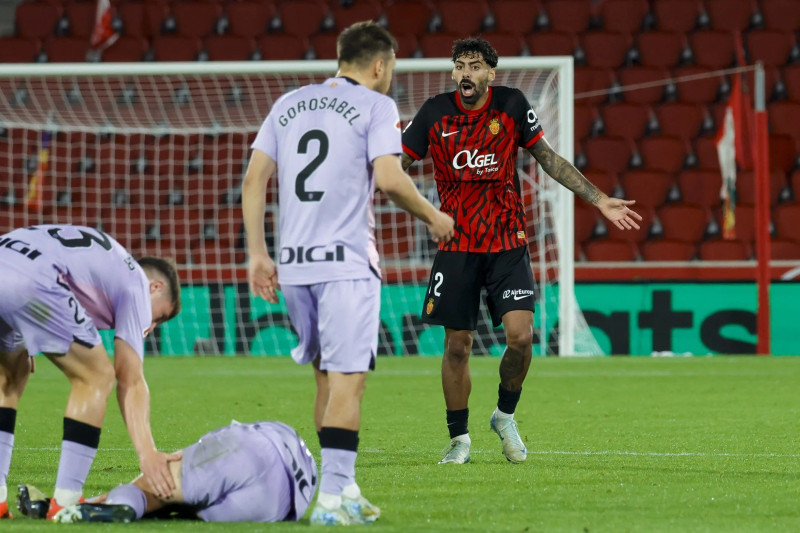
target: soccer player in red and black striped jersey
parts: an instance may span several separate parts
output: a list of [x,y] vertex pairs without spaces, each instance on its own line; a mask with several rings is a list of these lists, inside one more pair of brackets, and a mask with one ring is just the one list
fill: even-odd
[[606,196],[548,144],[537,115],[519,89],[492,85],[499,56],[490,43],[478,37],[455,41],[452,52],[456,90],[427,99],[403,133],[403,168],[431,153],[442,210],[455,219],[455,238],[439,244],[423,306],[422,321],[445,326],[442,378],[451,443],[441,463],[464,463],[469,461],[468,402],[471,386],[468,360],[476,327],[482,286],[488,290],[487,303],[495,327],[502,322],[508,343],[500,364],[499,399],[489,424],[500,436],[506,458],[513,462],[525,461],[527,453],[513,416],[531,360],[534,294],[524,210],[516,168],[518,147],[528,150],[551,177],[600,210],[619,229],[637,229],[640,216],[628,207],[632,202]]

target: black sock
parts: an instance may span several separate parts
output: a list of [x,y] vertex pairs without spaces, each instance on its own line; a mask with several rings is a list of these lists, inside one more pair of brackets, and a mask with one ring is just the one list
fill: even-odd
[[521,393],[521,389],[518,391],[509,391],[505,389],[500,384],[498,391],[498,399],[497,406],[500,411],[506,414],[514,414],[515,410],[520,398]]
[[16,409],[10,408],[0,408],[0,431],[6,432],[14,435],[15,426],[16,414],[17,413]]
[[447,424],[451,439],[461,435],[464,435],[468,433],[468,423],[469,409],[453,410],[447,410],[446,412]]
[[333,427],[322,427],[318,434],[321,448],[331,448],[357,452],[359,440],[359,431]]
[[99,444],[99,440],[101,432],[101,428],[90,425],[70,418],[64,417],[63,422],[63,441],[71,441],[88,447],[97,449]]

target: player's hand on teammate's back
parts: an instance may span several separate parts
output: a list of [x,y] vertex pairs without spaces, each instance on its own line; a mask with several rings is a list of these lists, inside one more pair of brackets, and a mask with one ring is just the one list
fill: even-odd
[[170,470],[169,463],[181,459],[181,452],[169,454],[153,450],[140,456],[140,468],[145,479],[149,484],[155,494],[162,499],[168,499],[172,494],[175,488],[175,484]]
[[260,254],[258,255],[251,255],[248,270],[248,277],[251,291],[256,295],[271,303],[278,303],[278,299],[276,291],[280,288],[277,279],[277,270],[274,261],[267,255]]
[[435,242],[447,242],[454,236],[454,221],[451,216],[441,211],[437,210],[433,219],[427,226],[432,236],[432,240]]
[[637,213],[628,207],[634,204],[636,200],[625,200],[609,197],[601,199],[597,204],[598,208],[606,218],[613,222],[615,226],[621,230],[640,229],[640,227],[635,220],[642,221],[642,216]]

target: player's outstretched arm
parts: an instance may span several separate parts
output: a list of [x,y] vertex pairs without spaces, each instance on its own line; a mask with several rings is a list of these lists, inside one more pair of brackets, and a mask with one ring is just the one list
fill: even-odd
[[601,191],[576,168],[571,163],[555,152],[546,139],[542,138],[530,148],[530,152],[539,163],[548,175],[575,194],[598,208],[607,219],[611,221],[620,229],[640,229],[635,220],[643,220],[640,215],[628,207],[634,204],[635,200],[625,200],[609,197]]
[[402,169],[399,158],[395,155],[385,155],[376,158],[373,163],[377,186],[398,206],[426,223],[434,241],[449,241],[453,235],[454,221],[450,216],[440,211],[421,195],[411,179]]
[[142,360],[128,343],[120,339],[115,339],[114,363],[117,382],[117,397],[121,413],[138,456],[141,470],[156,494],[163,499],[169,498],[176,487],[170,469],[170,462],[180,459],[180,454],[166,454],[158,451],[155,446],[150,425],[150,399],[149,390],[144,377]]
[[267,250],[264,228],[265,212],[265,203],[267,184],[277,168],[276,162],[269,156],[260,150],[254,149],[242,184],[242,201],[243,215],[246,232],[249,261],[248,276],[251,292],[272,303],[277,303],[278,299],[276,292],[278,288],[276,267]]

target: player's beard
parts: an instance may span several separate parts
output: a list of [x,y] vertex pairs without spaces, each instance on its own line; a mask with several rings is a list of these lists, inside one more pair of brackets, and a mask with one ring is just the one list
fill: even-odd
[[471,80],[462,80],[458,87],[461,99],[464,104],[471,105],[475,104],[483,95],[487,91],[488,82],[482,82],[476,83]]

